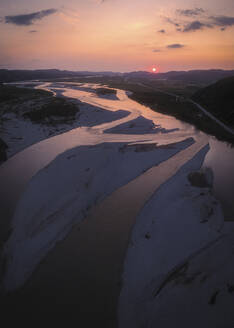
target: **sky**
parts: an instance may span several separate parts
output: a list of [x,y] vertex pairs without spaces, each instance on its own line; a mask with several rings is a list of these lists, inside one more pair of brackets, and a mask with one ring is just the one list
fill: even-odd
[[53,68],[73,70],[108,71],[117,71],[122,72],[140,70],[150,70],[155,66],[160,71],[219,68],[224,69],[234,69],[234,0],[228,0],[111,0],[0,0],[0,68],[17,69],[32,69]]

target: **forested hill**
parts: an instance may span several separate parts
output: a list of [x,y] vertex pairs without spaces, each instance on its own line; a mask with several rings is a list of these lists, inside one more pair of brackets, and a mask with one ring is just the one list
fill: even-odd
[[234,127],[234,76],[222,79],[217,82],[199,90],[192,96],[192,99],[207,109],[218,118],[229,125],[229,126]]

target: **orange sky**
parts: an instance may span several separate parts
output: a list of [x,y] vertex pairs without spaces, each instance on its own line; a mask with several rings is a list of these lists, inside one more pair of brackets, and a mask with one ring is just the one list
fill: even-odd
[[60,0],[34,1],[29,2],[25,0],[9,0],[4,4],[0,4],[1,20],[0,50],[0,68],[54,68],[78,70],[91,70],[95,71],[104,70],[121,71],[144,70],[155,65],[161,71],[185,69],[212,68],[221,68],[230,69],[234,68],[234,0],[218,0],[194,1],[176,0],[172,1],[138,0],[69,0],[65,2]]

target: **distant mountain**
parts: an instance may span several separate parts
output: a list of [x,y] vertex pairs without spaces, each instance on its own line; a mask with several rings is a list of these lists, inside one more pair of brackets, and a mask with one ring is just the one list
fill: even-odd
[[179,71],[172,71],[164,73],[153,73],[145,71],[139,71],[126,73],[122,73],[109,71],[92,72],[88,71],[73,71],[53,69],[29,70],[14,70],[0,69],[0,82],[13,82],[26,80],[45,79],[69,78],[76,77],[122,77],[126,81],[128,80],[138,82],[142,82],[142,80],[156,80],[160,79],[178,81],[183,81],[187,83],[206,84],[214,83],[220,79],[231,76],[234,76],[234,70],[219,70],[215,69],[209,70],[201,70]]
[[226,123],[230,126],[234,127],[234,73],[233,76],[219,80],[219,81],[206,87],[201,89],[195,93],[192,97],[193,100],[202,105],[206,108],[218,118]]
[[0,72],[0,81],[3,82],[12,82],[26,80],[40,79],[55,78],[70,76],[74,75],[74,73],[69,71],[61,71],[56,69],[42,70],[13,70],[1,69]]
[[53,69],[31,70],[14,70],[0,69],[0,82],[13,82],[29,80],[45,79],[66,78],[78,76],[95,76],[99,75],[102,76],[108,75],[106,76],[112,76],[121,75],[121,73],[109,72],[100,72],[78,71],[72,71]]
[[194,83],[199,83],[208,84],[213,83],[219,80],[220,79],[231,76],[234,76],[234,70],[224,70],[212,69],[210,70],[201,70],[179,71],[171,71],[164,73],[152,73],[144,71],[140,71],[127,73],[124,74],[124,77],[130,79],[148,79],[153,80],[162,79],[171,80],[175,80]]
[[152,73],[145,71],[132,71],[134,72],[123,73],[123,77],[131,79],[130,78],[157,78],[157,76],[159,73],[158,74]]

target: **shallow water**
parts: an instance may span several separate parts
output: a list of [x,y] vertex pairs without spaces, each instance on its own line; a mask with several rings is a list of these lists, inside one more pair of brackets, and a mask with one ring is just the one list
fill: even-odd
[[176,173],[179,168],[204,146],[203,142],[198,142],[178,153],[166,161],[154,167],[126,185],[118,189],[97,206],[91,210],[87,218],[82,222],[76,225],[68,236],[51,251],[23,288],[5,298],[2,307],[6,312],[10,310],[22,316],[22,323],[27,326],[33,324],[34,317],[38,317],[41,322],[52,322],[56,326],[62,323],[67,325],[71,324],[84,327],[95,327],[112,328],[117,327],[117,312],[118,298],[121,286],[121,275],[123,268],[123,261],[129,242],[130,233],[137,214],[144,204],[161,184]]
[[[198,131],[191,125],[180,121],[170,116],[161,114],[153,111],[147,107],[136,102],[128,98],[126,92],[118,89],[117,94],[118,100],[107,99],[96,96],[95,92],[86,90],[95,89],[98,85],[75,83],[63,83],[45,83],[36,87],[48,90],[53,89],[54,92],[101,108],[112,111],[125,110],[131,113],[129,116],[119,120],[95,126],[91,129],[83,128],[78,128],[38,143],[17,154],[1,166],[0,171],[0,179],[1,183],[0,196],[2,203],[0,210],[1,217],[8,212],[7,221],[14,210],[16,202],[29,179],[38,171],[47,165],[59,154],[67,150],[76,146],[91,144],[96,144],[102,142],[115,142],[124,141],[129,142],[143,140],[150,140],[162,144],[177,142],[187,137],[192,137],[196,139],[205,138],[210,144],[210,150],[206,157],[204,164],[212,169],[214,176],[214,192],[217,198],[221,201],[225,217],[229,218],[234,217],[234,148],[231,148],[227,143],[219,141],[215,138]],[[140,114],[146,118],[153,121],[156,127],[162,128],[162,133],[154,135],[135,135],[113,134],[105,135],[104,130],[114,127],[139,117]],[[165,130],[175,130],[167,134]]]
[[[1,205],[0,208],[1,224],[2,228],[0,234],[4,234],[6,225],[13,213],[17,202],[25,187],[30,178],[47,165],[58,155],[71,148],[82,145],[94,145],[103,142],[118,142],[151,141],[155,141],[160,144],[179,141],[191,135],[191,126],[183,123],[173,118],[153,112],[149,109],[129,99],[124,91],[119,90],[117,95],[120,100],[113,100],[101,98],[96,96],[92,93],[80,90],[81,86],[79,84],[79,90],[64,88],[64,83],[62,83],[62,90],[65,90],[64,95],[73,98],[86,102],[92,105],[97,105],[105,109],[113,111],[124,110],[132,112],[127,117],[111,122],[92,127],[77,128],[42,141],[29,147],[12,157],[0,166],[0,179],[1,183],[0,192]],[[107,134],[103,133],[105,129],[109,129],[127,121],[138,117],[143,112],[145,117],[152,119],[160,126],[166,129],[177,128],[181,130],[168,134],[165,133],[153,135],[139,135]],[[48,89],[48,83],[41,88]],[[84,85],[85,90],[91,85]],[[56,89],[53,83],[52,89]],[[61,89],[57,88],[60,94]]]
[[[214,178],[214,186],[213,184],[214,193],[221,203],[223,210],[226,219],[230,219],[234,220],[234,150],[229,143],[218,141],[216,138],[199,131],[191,125],[183,122],[173,117],[155,112],[143,105],[137,103],[128,98],[125,92],[118,90],[117,95],[120,101],[112,101],[108,99],[98,98],[93,94],[79,90],[66,89],[64,95],[73,98],[78,98],[82,101],[105,108],[109,110],[117,109],[130,110],[134,113],[142,115],[151,120],[156,124],[168,130],[178,129],[178,131],[172,132],[164,135],[163,133],[157,136],[157,141],[160,143],[176,142],[182,136],[186,137],[191,136],[195,138],[207,138],[210,145],[210,150],[205,159],[203,166],[212,168]],[[88,83],[86,87],[91,87]]]
[[226,219],[234,219],[234,150],[229,143],[218,141],[216,138],[199,131],[191,125],[183,122],[173,117],[155,112],[143,105],[137,103],[128,98],[125,92],[119,90],[117,94],[119,101],[111,101],[108,99],[98,98],[91,94],[77,90],[68,90],[63,94],[72,98],[77,97],[83,101],[105,108],[109,110],[114,108],[119,109],[127,110],[131,109],[132,112],[136,112],[151,120],[156,124],[168,130],[178,129],[178,131],[169,133],[164,135],[162,134],[157,137],[157,141],[160,143],[176,142],[178,137],[186,137],[191,136],[195,138],[207,138],[210,145],[210,150],[205,159],[203,166],[212,168],[214,178],[214,186],[213,184],[214,193],[221,203],[223,210]]
[[209,139],[210,146],[210,150],[207,155],[203,164],[203,166],[212,168],[214,176],[213,188],[216,198],[221,202],[224,214],[226,220],[234,220],[234,148],[230,144],[216,140],[214,137]]

